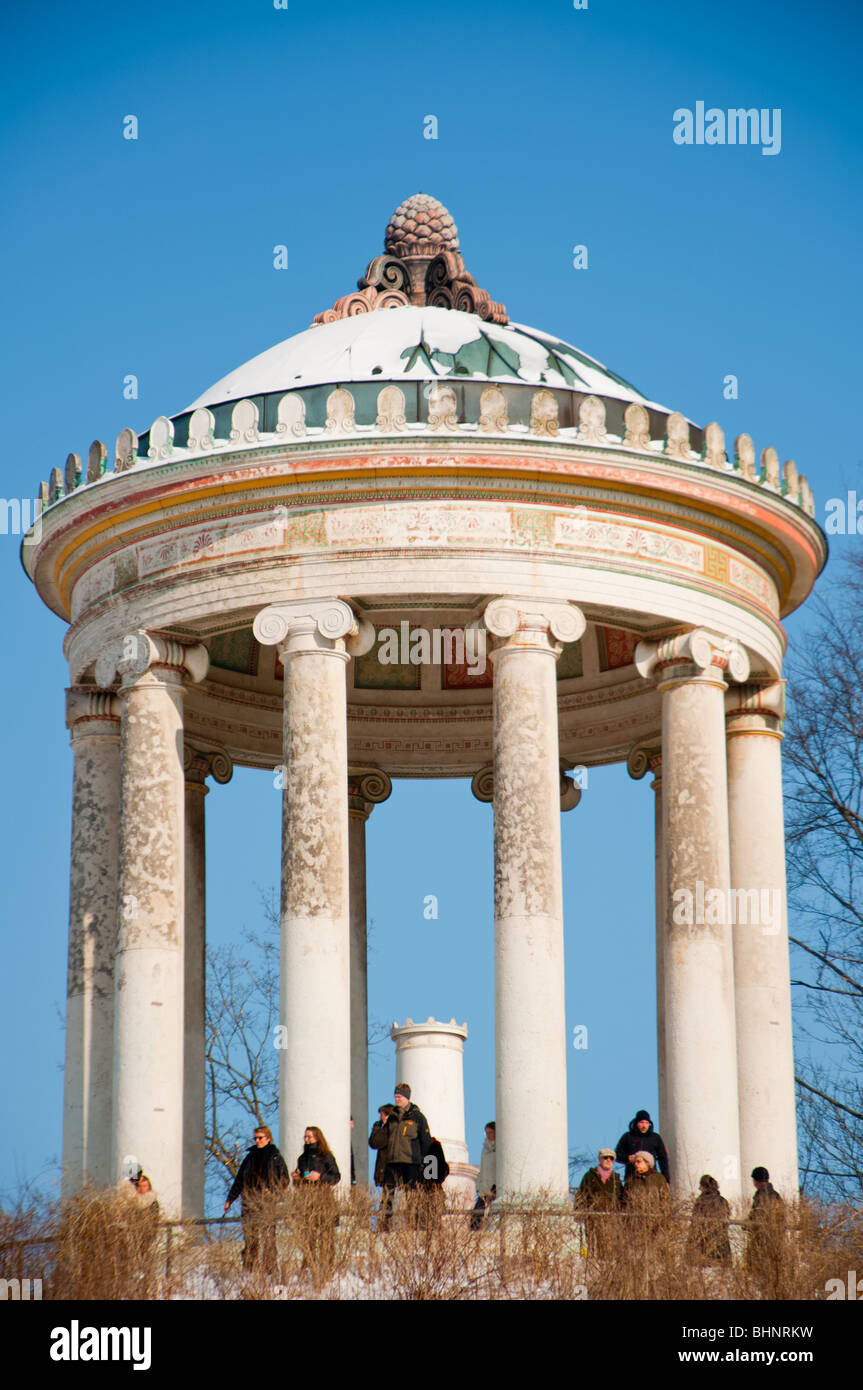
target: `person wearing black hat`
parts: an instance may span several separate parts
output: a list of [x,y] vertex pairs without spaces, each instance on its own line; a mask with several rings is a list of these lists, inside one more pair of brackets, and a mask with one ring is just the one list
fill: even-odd
[[393,1194],[396,1186],[415,1191],[421,1184],[423,1162],[431,1151],[432,1141],[428,1123],[425,1116],[411,1100],[411,1087],[404,1082],[395,1087],[394,1110],[379,1127],[375,1126],[369,1141],[371,1146],[384,1151],[385,1159],[383,1189],[382,1228],[386,1229],[391,1222]]
[[655,1167],[670,1184],[670,1176],[668,1154],[662,1138],[653,1128],[650,1114],[645,1110],[639,1110],[630,1123],[628,1131],[623,1134],[618,1142],[616,1150],[616,1160],[625,1166],[625,1180],[628,1181],[636,1153],[644,1150],[653,1156]]
[[774,1288],[780,1279],[785,1245],[785,1212],[783,1200],[770,1183],[768,1170],[762,1166],[756,1166],[750,1174],[755,1187],[749,1222],[746,1262],[750,1270],[766,1277]]

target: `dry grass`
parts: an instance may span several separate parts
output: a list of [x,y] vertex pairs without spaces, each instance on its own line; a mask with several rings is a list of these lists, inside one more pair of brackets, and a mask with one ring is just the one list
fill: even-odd
[[827,1280],[863,1267],[863,1213],[853,1208],[804,1204],[786,1210],[788,1230],[776,1226],[754,1240],[746,1227],[732,1227],[732,1264],[711,1264],[693,1253],[688,1203],[643,1209],[635,1216],[594,1217],[598,1238],[587,1240],[582,1223],[569,1210],[555,1211],[541,1200],[510,1213],[497,1209],[479,1232],[470,1230],[469,1211],[443,1213],[425,1194],[409,1195],[398,1202],[390,1230],[376,1229],[380,1214],[365,1193],[355,1191],[340,1201],[324,1190],[290,1192],[284,1200],[264,1202],[244,1229],[257,1243],[254,1261],[244,1263],[238,1223],[153,1228],[147,1213],[119,1194],[88,1190],[53,1210],[22,1209],[0,1215],[0,1278],[43,1278],[43,1299],[350,1299],[412,1301],[587,1298],[593,1300],[825,1299]]

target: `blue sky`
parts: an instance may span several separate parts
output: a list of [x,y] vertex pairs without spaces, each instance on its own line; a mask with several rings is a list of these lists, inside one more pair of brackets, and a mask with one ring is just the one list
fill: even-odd
[[[68,453],[179,410],[232,367],[297,331],[349,289],[381,244],[391,210],[414,191],[434,193],[454,214],[468,268],[516,320],[562,335],[667,405],[794,458],[813,484],[819,509],[859,480],[861,140],[859,90],[860,13],[848,3],[632,3],[436,4],[434,12],[293,0],[284,12],[261,0],[121,6],[83,2],[7,10],[1,45],[3,491],[27,499]],[[64,721],[63,624],[43,607],[19,566],[17,536],[0,535],[3,615],[2,978],[0,985],[0,1195],[41,1174],[49,1181],[60,1150],[71,761]],[[435,1017],[469,1021],[465,1060],[468,1141],[475,1160],[493,1104],[491,813],[461,783],[400,783],[369,823],[370,1013],[383,1020]],[[570,1148],[590,1151],[616,1139],[639,1106],[655,1109],[652,793],[618,767],[594,771],[579,808],[563,817],[568,1027],[588,1025],[589,1049],[569,1052]],[[219,943],[260,921],[257,888],[276,884],[280,810],[270,777],[243,770],[208,797],[210,937]],[[672,141],[673,111],[696,104],[781,109],[782,152],[766,158],[757,147],[679,146]],[[372,1065],[371,1104],[392,1091],[392,1048]],[[439,896],[440,915],[430,944],[421,908],[426,893]],[[273,245],[289,246],[289,270],[273,270]],[[588,245],[589,269],[572,269],[573,245]],[[723,377],[739,377],[739,400],[723,399]],[[138,116],[139,139],[122,139],[125,115]],[[123,400],[124,377],[138,377],[139,400]],[[438,140],[423,139],[425,115],[438,116]],[[859,538],[834,537],[834,555]]]

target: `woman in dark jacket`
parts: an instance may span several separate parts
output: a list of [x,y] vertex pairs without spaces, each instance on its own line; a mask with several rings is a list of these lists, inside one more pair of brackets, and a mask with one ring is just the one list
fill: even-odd
[[291,1175],[296,1184],[321,1183],[325,1185],[334,1186],[340,1182],[340,1171],[321,1129],[315,1125],[306,1128],[304,1136],[304,1148],[298,1158],[295,1170]]
[[340,1181],[340,1171],[321,1129],[315,1125],[305,1129],[303,1151],[299,1156],[292,1177],[297,1188],[295,1198],[298,1202],[294,1235],[303,1253],[301,1270],[310,1270],[317,1285],[326,1282],[332,1270],[335,1257],[338,1215],[334,1189]]

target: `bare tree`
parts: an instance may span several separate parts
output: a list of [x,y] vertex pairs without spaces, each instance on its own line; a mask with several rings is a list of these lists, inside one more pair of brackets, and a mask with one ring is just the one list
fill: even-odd
[[805,1052],[797,1059],[798,1113],[801,1127],[804,1186],[826,1197],[863,1198],[863,629],[859,623],[863,597],[863,557],[857,552],[843,567],[828,596],[819,594],[812,600],[810,629],[796,646],[788,668],[790,699],[785,748],[786,830],[792,941],[796,976],[792,981]]
[[[279,1043],[279,962],[280,918],[276,892],[260,892],[263,931],[259,934],[247,929],[242,932],[241,943],[214,948],[207,951],[206,1059],[207,1093],[205,1138],[207,1178],[212,1185],[235,1176],[254,1127],[263,1124],[276,1127],[278,1111]],[[368,1049],[376,1049],[390,1036],[386,1025],[370,1019]]]

